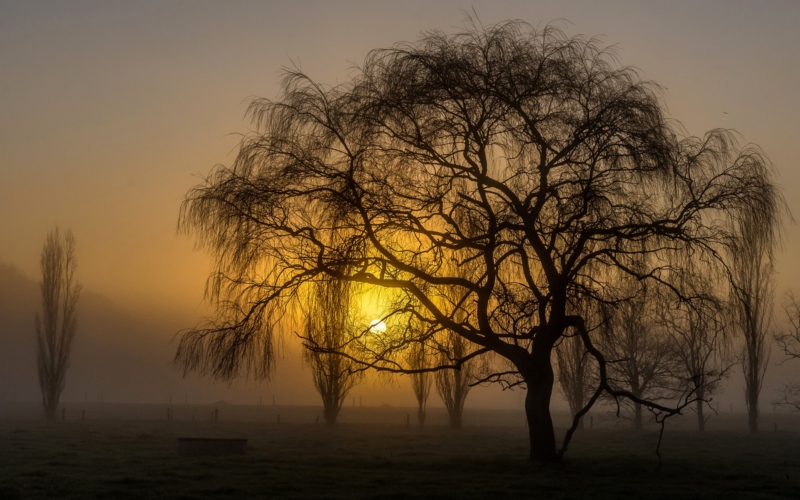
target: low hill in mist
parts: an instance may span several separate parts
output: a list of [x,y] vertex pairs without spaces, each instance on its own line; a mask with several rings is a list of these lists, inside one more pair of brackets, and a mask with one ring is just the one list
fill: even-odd
[[[241,381],[230,384],[217,382],[195,375],[186,378],[170,364],[176,349],[176,333],[197,323],[200,319],[197,314],[171,311],[167,304],[162,311],[138,314],[89,289],[83,289],[78,305],[78,330],[73,346],[66,387],[62,398],[63,402],[101,401],[129,403],[166,403],[172,398],[172,402],[209,403],[221,400],[239,404],[258,404],[261,398],[265,404],[271,404],[274,396],[278,404],[321,405],[319,397],[314,390],[310,371],[304,365],[295,339],[287,338],[281,349],[284,355],[279,360],[273,381],[260,383]],[[12,266],[0,262],[0,401],[40,401],[36,367],[35,312],[41,309],[41,297],[38,283]],[[356,400],[370,406],[386,403],[403,406],[413,406],[413,394],[403,377],[390,382],[370,380],[359,385],[350,394]],[[500,405],[517,407],[515,394],[510,405],[506,402]],[[489,390],[488,399],[495,399],[494,390]],[[431,406],[437,406],[436,396],[432,395]],[[478,396],[484,391],[476,390],[474,395]]]
[[[66,388],[62,397],[63,401],[99,401],[102,396],[105,401],[146,402],[167,402],[171,395],[178,402],[187,397],[195,402],[222,399],[258,399],[256,386],[229,388],[227,384],[212,384],[207,380],[196,377],[185,379],[170,365],[175,349],[174,335],[182,328],[192,325],[197,319],[184,314],[138,316],[115,304],[103,295],[84,289],[78,304],[78,330],[73,346]],[[39,284],[11,266],[0,263],[0,395],[9,401],[34,401],[40,399],[36,367],[35,311],[41,310]]]

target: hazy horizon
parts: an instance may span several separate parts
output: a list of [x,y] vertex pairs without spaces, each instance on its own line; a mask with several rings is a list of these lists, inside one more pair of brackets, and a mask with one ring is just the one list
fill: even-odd
[[[800,214],[800,200],[793,193],[800,185],[800,119],[800,68],[798,64],[800,4],[792,1],[734,2],[720,1],[647,4],[635,1],[544,1],[368,3],[358,1],[270,3],[238,2],[5,2],[0,5],[0,65],[3,69],[0,148],[0,261],[35,283],[39,278],[39,260],[45,235],[52,227],[71,228],[77,240],[78,276],[87,293],[105,297],[119,310],[150,323],[148,338],[163,340],[162,371],[179,390],[179,374],[166,368],[176,346],[169,342],[178,329],[191,327],[210,311],[201,299],[211,261],[193,248],[193,239],[175,232],[182,197],[217,164],[230,164],[241,133],[251,130],[243,115],[250,97],[277,98],[282,66],[298,65],[316,80],[329,84],[344,81],[370,50],[417,39],[425,29],[457,30],[472,7],[485,25],[518,18],[536,25],[558,21],[568,34],[603,35],[603,43],[615,45],[621,63],[639,68],[645,77],[662,86],[669,114],[694,136],[715,127],[736,129],[744,143],[757,143],[775,164],[779,182],[793,215]],[[194,377],[187,383],[202,395],[231,394],[232,403],[278,392],[309,403],[316,397],[295,341],[289,335],[287,356],[279,360],[276,378],[270,385],[231,388]],[[776,320],[782,325],[781,295],[791,288],[800,293],[800,261],[794,253],[800,242],[798,226],[787,223],[777,266]],[[414,397],[406,380],[398,385],[356,387],[353,394],[368,396],[370,404],[414,405]],[[481,387],[470,394],[466,406],[519,407],[519,395]],[[84,391],[74,385],[77,359],[67,377],[65,400],[82,399]],[[735,374],[720,400],[743,401]],[[792,368],[771,366],[767,373],[773,387]],[[87,333],[78,329],[76,351]],[[764,405],[771,399],[770,387],[764,386]],[[97,339],[114,333],[96,330]],[[33,315],[30,311],[30,336],[33,342]],[[433,393],[431,405],[441,404]],[[31,352],[31,373],[36,373]]]

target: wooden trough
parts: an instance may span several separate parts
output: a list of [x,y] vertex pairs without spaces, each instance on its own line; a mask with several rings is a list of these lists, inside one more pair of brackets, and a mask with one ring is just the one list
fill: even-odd
[[177,451],[179,456],[194,457],[225,456],[228,455],[245,455],[247,440],[246,438],[177,438]]

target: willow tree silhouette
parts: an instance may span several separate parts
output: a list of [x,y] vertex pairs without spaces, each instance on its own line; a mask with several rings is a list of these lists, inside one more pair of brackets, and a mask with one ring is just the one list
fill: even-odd
[[[573,419],[585,406],[592,392],[592,376],[593,372],[592,359],[583,344],[581,337],[576,332],[568,332],[556,343],[555,348],[557,367],[557,376],[563,395],[567,401]],[[599,304],[582,301],[578,306],[578,310],[573,312],[580,315],[584,320],[587,330],[594,331],[599,328],[605,327],[607,320],[603,315]],[[581,430],[584,426],[584,419],[579,419],[577,428]]]
[[306,300],[304,337],[309,343],[304,352],[305,357],[311,367],[314,385],[323,402],[323,415],[328,426],[335,424],[347,395],[357,382],[359,374],[353,367],[352,361],[331,352],[345,348],[355,326],[351,307],[352,291],[352,283],[328,277],[314,281]]
[[[608,382],[605,358],[575,307],[581,299],[604,301],[615,295],[614,284],[596,278],[614,270],[652,288],[673,287],[673,254],[687,253],[712,265],[722,265],[722,249],[735,235],[727,221],[745,212],[761,222],[751,230],[756,238],[777,225],[780,201],[768,160],[753,147],[739,152],[729,132],[715,129],[701,139],[681,138],[665,117],[657,86],[617,63],[612,52],[594,39],[567,36],[551,25],[541,30],[516,20],[482,28],[469,21],[460,33],[428,32],[418,41],[371,52],[348,82],[332,87],[317,83],[298,70],[286,71],[279,100],[254,99],[248,109],[257,130],[244,138],[232,166],[216,166],[204,183],[190,190],[182,206],[179,227],[199,240],[216,259],[209,287],[219,307],[217,317],[183,334],[175,358],[180,367],[227,378],[251,374],[268,376],[272,350],[263,348],[288,329],[285,312],[303,287],[326,276],[393,293],[384,335],[362,329],[341,353],[364,368],[411,374],[405,354],[411,344],[433,340],[444,329],[467,340],[468,351],[428,370],[452,368],[489,353],[497,370],[481,380],[527,388],[526,403],[531,458],[546,462],[560,459],[580,418],[603,392],[631,400],[668,416],[680,411],[611,387]],[[597,366],[599,384],[565,436],[564,446],[558,451],[549,408],[554,380],[551,351],[566,331],[577,332]],[[413,339],[390,326],[412,315],[427,327]],[[357,256],[343,255],[325,243],[332,234],[364,250]],[[452,270],[463,263],[475,271],[466,276]],[[440,300],[455,292],[460,300]]]
[[431,388],[433,377],[429,370],[428,372],[430,354],[428,353],[424,343],[416,343],[408,347],[408,366],[413,371],[411,374],[411,384],[418,406],[417,420],[420,426],[424,426],[427,414],[427,403]]
[[752,434],[758,432],[759,398],[770,355],[768,340],[772,329],[774,289],[774,245],[771,239],[761,237],[756,229],[762,222],[760,218],[744,216],[737,220],[733,242],[730,246],[730,258],[732,271],[730,278],[730,290],[732,309],[736,317],[735,326],[740,335],[741,345],[740,359],[745,381],[745,400],[748,413],[749,430]]
[[42,316],[36,313],[35,318],[37,337],[37,360],[39,384],[46,418],[56,420],[59,401],[66,382],[66,372],[69,366],[71,348],[77,329],[77,304],[82,286],[75,279],[77,264],[75,256],[75,241],[72,232],[68,230],[63,236],[57,227],[48,233],[41,255],[42,280],[40,284],[42,295]]
[[[435,373],[435,379],[437,391],[448,413],[450,428],[461,429],[465,401],[470,390],[474,377],[475,368],[470,361],[462,363],[455,368],[440,370]],[[440,350],[440,366],[446,366],[449,362],[449,358],[459,360],[464,358],[468,351],[468,342],[462,337],[450,331],[446,331],[439,345],[444,348]]]

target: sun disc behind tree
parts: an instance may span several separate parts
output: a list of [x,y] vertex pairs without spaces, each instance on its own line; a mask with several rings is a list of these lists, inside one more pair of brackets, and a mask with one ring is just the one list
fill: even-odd
[[374,319],[376,320],[371,321],[369,327],[369,331],[372,333],[381,334],[385,333],[387,328],[385,322],[379,319]]

